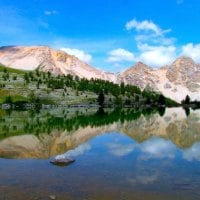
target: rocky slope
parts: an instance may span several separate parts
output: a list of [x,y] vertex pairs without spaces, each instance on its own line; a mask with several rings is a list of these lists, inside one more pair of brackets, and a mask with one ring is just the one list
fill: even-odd
[[143,89],[147,87],[151,89],[162,93],[166,96],[171,98],[179,102],[184,99],[187,94],[194,100],[200,100],[200,65],[195,63],[191,58],[185,57],[180,57],[174,61],[171,65],[163,67],[156,69],[154,69],[140,62],[135,64],[134,66],[125,71],[121,73],[121,80],[129,84],[133,84],[138,86]]
[[116,81],[116,78],[114,74],[105,72],[94,68],[87,64],[81,61],[77,58],[64,52],[59,50],[55,50],[47,46],[32,46],[28,47],[24,46],[11,46],[7,47],[0,47],[0,63],[7,66],[18,69],[31,70],[38,68],[41,70],[46,72],[49,71],[54,74],[63,74],[68,75],[66,74],[76,75],[82,78],[86,78],[88,79],[95,78],[113,81]]
[[156,84],[159,80],[159,76],[156,74],[154,74],[154,70],[148,66],[142,63],[143,62],[138,62],[132,67],[121,73],[120,77],[122,82],[126,82],[124,83],[129,84],[137,85],[139,88],[144,89],[148,86],[150,88],[154,88],[152,89],[157,90],[157,88]]
[[190,96],[192,100],[200,100],[200,65],[195,63],[191,58],[185,57],[181,57],[174,61],[171,65],[163,67],[156,69],[154,69],[140,62],[136,63],[134,66],[119,74],[110,73],[99,70],[81,61],[77,58],[62,51],[52,49],[47,46],[34,46],[30,47],[15,46],[11,47],[0,47],[0,63],[4,64],[4,65],[19,69],[32,70],[38,68],[41,70],[46,72],[49,71],[55,74],[69,74],[76,75],[82,78],[83,77],[88,79],[95,78],[112,81],[112,82],[119,83],[123,81],[127,84],[131,84],[139,86],[141,89],[148,88],[162,93],[166,96],[171,98],[179,102],[184,99],[186,95]]

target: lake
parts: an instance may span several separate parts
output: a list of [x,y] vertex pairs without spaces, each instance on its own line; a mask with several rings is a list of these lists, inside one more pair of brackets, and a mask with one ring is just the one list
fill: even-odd
[[[148,108],[137,110],[130,109],[114,110],[109,109],[101,110],[81,108],[55,108],[55,109],[19,111],[0,110],[0,200],[10,200],[14,199],[27,200],[46,200],[50,199],[71,200],[104,200],[117,199],[121,200],[134,199],[138,200],[175,199],[200,199],[200,110],[185,110],[181,108],[166,108],[152,109]],[[60,166],[52,165],[49,161],[58,155],[62,157],[74,158],[75,162],[67,166]]]

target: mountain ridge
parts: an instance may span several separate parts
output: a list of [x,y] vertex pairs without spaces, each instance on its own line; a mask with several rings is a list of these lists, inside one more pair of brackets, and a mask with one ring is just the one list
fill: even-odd
[[106,72],[102,70],[93,67],[74,56],[70,55],[63,51],[53,49],[48,46],[4,46],[0,48],[0,63],[13,68],[20,69],[33,70],[37,68],[42,71],[46,72],[50,72],[56,75],[65,75],[69,74],[83,78],[90,79],[92,78],[105,80],[117,83],[123,82],[126,84],[136,85],[142,89],[148,88],[161,93],[168,97],[173,99],[179,102],[184,99],[187,94],[194,100],[200,100],[200,64],[196,64],[191,58],[184,56],[179,57],[172,63],[170,65],[159,68],[153,68],[141,62],[137,62],[132,66],[124,71],[117,74],[117,73]]
[[28,46],[30,47],[24,46],[5,46],[0,48],[0,63],[7,66],[19,69],[33,70],[37,68],[41,70],[46,72],[48,71],[54,74],[59,75],[68,75],[66,74],[76,75],[82,78],[89,78],[87,79],[95,78],[109,80],[112,75],[114,79],[114,74],[109,73],[99,70],[80,60],[76,56],[70,55],[63,51],[59,50],[55,50],[47,46]]

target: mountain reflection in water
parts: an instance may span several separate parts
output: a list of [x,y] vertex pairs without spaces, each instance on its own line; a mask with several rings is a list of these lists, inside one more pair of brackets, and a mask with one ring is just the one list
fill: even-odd
[[[108,199],[111,200],[122,199],[161,200],[175,199],[187,200],[200,199],[200,110],[192,110],[185,112],[182,108],[152,109],[147,109],[133,110],[129,109],[115,110],[101,110],[78,108],[78,110],[74,109],[63,109],[59,108],[50,110],[41,110],[40,112],[28,111],[6,111],[0,110],[0,164],[1,168],[0,173],[0,198],[9,200],[18,199],[22,200],[43,199],[49,199],[50,194],[55,195],[56,199],[64,200],[68,199],[77,200],[81,199],[96,200]],[[49,158],[53,156],[67,156],[75,158],[76,162],[66,167],[59,167],[49,164]]]
[[[17,158],[46,158],[67,152],[67,151],[75,148],[96,136],[106,132],[119,132],[128,136],[142,145],[150,143],[152,153],[159,145],[163,148],[163,155],[174,144],[180,148],[186,149],[189,153],[191,148],[198,149],[198,141],[200,141],[200,110],[191,111],[189,116],[187,116],[182,108],[168,108],[165,110],[160,110],[153,109],[137,110],[128,109],[104,110],[99,110],[81,109],[77,110],[73,109],[66,110],[62,109],[46,110],[42,110],[38,113],[31,111],[16,111],[8,112],[1,110],[0,113],[0,127],[1,131],[0,138],[0,157]],[[151,138],[155,136],[162,138],[160,142]],[[163,139],[171,141],[168,144],[162,143]],[[118,149],[117,145],[115,148]]]

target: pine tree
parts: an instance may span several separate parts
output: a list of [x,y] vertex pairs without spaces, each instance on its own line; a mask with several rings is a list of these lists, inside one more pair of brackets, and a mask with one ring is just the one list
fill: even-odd
[[103,91],[101,91],[98,96],[97,100],[99,104],[100,107],[103,107],[105,99],[105,97]]
[[188,94],[183,101],[180,103],[185,104],[190,104],[190,98]]
[[166,100],[164,96],[161,94],[160,93],[158,100],[158,101],[161,105],[165,105],[166,104]]

